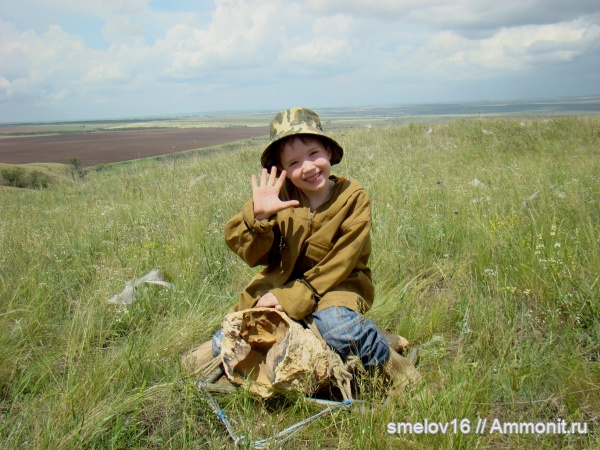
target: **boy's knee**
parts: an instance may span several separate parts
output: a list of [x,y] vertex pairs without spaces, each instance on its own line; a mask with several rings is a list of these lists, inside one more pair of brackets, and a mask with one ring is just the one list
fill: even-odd
[[313,313],[315,323],[326,343],[331,347],[344,359],[351,355],[358,356],[365,367],[372,367],[383,365],[389,357],[389,344],[373,322],[354,311],[343,307],[330,307],[318,312]]

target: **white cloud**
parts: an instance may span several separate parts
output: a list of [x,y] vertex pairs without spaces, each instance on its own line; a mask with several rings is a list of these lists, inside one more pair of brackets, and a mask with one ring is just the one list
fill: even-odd
[[157,41],[156,50],[167,60],[167,65],[161,72],[168,79],[181,79],[202,77],[207,72],[270,64],[280,42],[272,36],[283,35],[284,29],[278,27],[275,18],[277,11],[275,7],[268,3],[220,1],[217,6],[210,25],[204,28],[180,24],[166,31],[164,38]]
[[348,43],[343,40],[326,38],[327,39],[315,39],[311,41],[286,50],[282,57],[282,61],[295,63],[299,65],[299,70],[314,66],[330,66],[339,64],[341,60],[347,58],[350,54],[350,49]]
[[[502,29],[489,38],[478,40],[468,39],[451,32],[443,32],[434,37],[423,50],[428,55],[426,59],[432,61],[434,66],[456,64],[456,69],[465,70],[471,69],[515,71],[534,68],[542,64],[556,64],[568,62],[581,55],[593,45],[600,49],[599,30],[597,26],[586,28],[577,23],[551,25],[514,27]],[[438,58],[429,58],[429,56],[438,54]],[[456,74],[468,73],[457,71]]]
[[91,67],[89,71],[83,76],[82,81],[84,83],[96,84],[125,82],[130,80],[130,76],[123,68],[116,64],[110,65],[104,65],[102,64]]
[[393,22],[415,22],[438,29],[453,30],[458,33],[469,33],[475,30],[496,30],[503,27],[550,24],[560,22],[567,22],[600,12],[600,4],[594,0],[572,0],[568,2],[561,0],[458,0],[451,1],[445,0],[329,0],[325,2],[318,0],[307,0],[307,7],[319,14],[345,14],[360,18],[371,18]]
[[144,13],[149,9],[149,0],[87,0],[83,1],[79,0],[20,0],[21,6],[28,7],[30,11],[42,8],[55,11],[59,14],[62,12],[76,12],[85,15],[90,15],[101,18],[110,19],[116,16],[126,16]]
[[49,26],[46,32],[39,35],[32,31],[17,32],[14,28],[3,24],[0,28],[2,35],[2,41],[0,45],[0,58],[3,62],[2,70],[2,76],[9,83],[3,83],[3,97],[17,101],[33,99],[38,103],[50,102],[55,103],[66,98],[69,85],[85,70],[85,60],[89,54],[81,39],[66,34],[60,26],[54,25]]

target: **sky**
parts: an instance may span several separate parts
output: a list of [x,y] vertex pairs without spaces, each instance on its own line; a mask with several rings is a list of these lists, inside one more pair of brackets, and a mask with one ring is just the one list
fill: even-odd
[[280,110],[294,106],[318,108],[521,99],[600,95],[600,0],[139,0],[0,0],[0,122],[86,120],[225,111]]

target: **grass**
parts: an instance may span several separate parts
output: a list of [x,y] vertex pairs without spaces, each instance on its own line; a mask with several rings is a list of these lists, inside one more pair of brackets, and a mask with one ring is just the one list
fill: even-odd
[[[0,163],[0,187],[12,187],[15,185],[22,185],[31,188],[41,188],[63,182],[68,182],[72,177],[69,166],[62,164],[52,163],[10,164]],[[12,183],[10,180],[5,179],[6,174],[12,174]],[[16,172],[20,175],[15,176]]]
[[[597,429],[600,407],[600,325],[599,316],[600,280],[600,119],[587,117],[558,117],[550,119],[465,119],[445,124],[359,127],[334,131],[347,153],[333,173],[361,180],[370,194],[373,209],[372,260],[378,299],[368,317],[422,347],[420,366],[430,397],[386,402],[382,392],[371,393],[372,407],[337,412],[306,428],[287,444],[291,448],[526,448],[596,448],[600,443]],[[206,401],[179,366],[179,354],[209,337],[253,273],[223,243],[223,225],[251,195],[250,175],[257,172],[263,142],[248,141],[237,150],[143,164],[122,165],[42,190],[0,189],[0,436],[3,448],[231,448],[233,444]],[[217,398],[239,432],[255,439],[267,436],[319,410],[296,395],[263,402],[242,391]],[[477,417],[504,422],[586,422],[587,434],[474,433]],[[143,285],[136,303],[127,310],[106,303],[125,283],[157,268],[177,289]],[[470,433],[387,434],[388,423],[425,421],[435,422],[470,421]]]

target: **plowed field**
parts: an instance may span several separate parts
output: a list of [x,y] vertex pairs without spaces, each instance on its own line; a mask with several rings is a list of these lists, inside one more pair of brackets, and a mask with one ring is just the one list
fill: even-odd
[[224,128],[161,129],[127,131],[97,132],[76,134],[22,137],[10,137],[0,138],[0,163],[16,164],[39,163],[46,163],[50,162],[68,164],[71,158],[78,157],[84,167],[98,164],[124,161],[185,151],[256,137],[269,135],[267,127],[229,127]]

